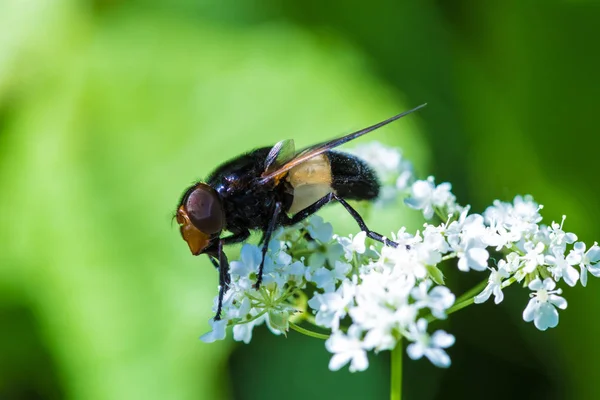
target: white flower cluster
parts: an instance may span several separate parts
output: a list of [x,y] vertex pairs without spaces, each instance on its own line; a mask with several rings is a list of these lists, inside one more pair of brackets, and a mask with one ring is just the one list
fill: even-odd
[[[393,350],[401,339],[408,341],[407,352],[411,359],[428,358],[435,366],[448,367],[451,359],[444,350],[453,345],[455,338],[441,329],[430,334],[428,324],[470,304],[484,302],[493,295],[496,304],[504,298],[503,289],[515,282],[521,282],[533,292],[522,317],[541,330],[557,326],[559,309],[565,309],[567,304],[556,284],[562,281],[572,287],[579,281],[585,286],[588,272],[600,277],[600,247],[595,243],[588,249],[574,234],[563,231],[563,224],[541,225],[540,207],[529,197],[516,196],[512,203],[497,201],[482,214],[469,214],[470,207],[459,207],[448,183],[436,185],[432,177],[414,182],[408,189],[407,205],[422,211],[427,220],[436,215],[443,221],[436,225],[426,223],[422,231],[410,234],[403,228],[390,237],[401,245],[395,248],[376,243],[367,247],[365,232],[344,238],[334,235],[332,226],[316,215],[294,227],[279,230],[270,243],[264,269],[263,284],[259,291],[253,288],[261,258],[260,248],[250,244],[243,245],[240,260],[231,262],[231,283],[224,298],[222,320],[211,320],[212,330],[200,338],[208,342],[226,338],[226,326],[233,326],[233,339],[249,343],[254,326],[265,323],[274,334],[285,334],[290,328],[316,336],[323,336],[298,325],[312,325],[329,333],[324,346],[333,354],[329,366],[331,370],[337,370],[349,363],[351,372],[368,368],[367,351]],[[443,269],[454,265],[461,271],[487,271],[491,274],[478,291],[457,298],[444,283]],[[498,261],[491,264],[490,251]]]
[[[479,271],[490,270],[487,286],[472,300],[476,303],[484,303],[493,293],[495,304],[500,303],[504,297],[502,289],[515,282],[522,282],[532,290],[531,298],[523,313],[525,322],[533,322],[537,329],[544,330],[557,326],[559,319],[557,308],[564,309],[568,306],[566,300],[560,296],[562,289],[555,290],[556,284],[562,280],[569,286],[575,286],[579,280],[586,287],[588,270],[593,276],[600,277],[600,248],[595,242],[586,252],[586,243],[578,242],[576,234],[563,231],[564,215],[560,224],[553,222],[549,227],[540,223],[542,218],[539,212],[543,207],[534,202],[531,196],[516,196],[512,204],[496,200],[483,214],[468,214],[469,207],[463,208],[458,220],[437,226],[425,225],[425,233],[429,230],[442,232],[451,248],[450,253],[458,258],[458,268],[462,271],[474,270]],[[413,184],[412,197],[405,200],[406,204],[423,212],[427,220],[436,212],[439,216],[450,209],[450,214],[461,209],[449,191],[450,187],[447,183],[436,186],[432,177],[425,181],[418,181]],[[488,264],[490,250],[500,253],[503,257],[491,268]],[[573,266],[579,266],[579,271]]]
[[354,236],[344,237],[333,236],[333,227],[316,215],[301,224],[301,229],[280,230],[270,244],[264,267],[263,284],[258,291],[253,288],[261,256],[259,247],[249,244],[243,245],[240,261],[231,262],[231,283],[224,300],[222,320],[211,322],[213,330],[201,338],[208,342],[225,338],[225,327],[232,324],[234,339],[248,343],[251,339],[253,327],[264,322],[274,334],[285,333],[295,321],[308,320],[318,327],[330,329],[332,333],[326,343],[326,348],[334,354],[329,367],[335,371],[350,361],[350,370],[364,370],[368,366],[366,351],[392,350],[403,336],[413,342],[409,347],[409,355],[416,359],[426,355],[435,365],[448,366],[451,361],[443,349],[454,343],[454,337],[440,330],[430,336],[427,332],[427,316],[441,319],[446,317],[445,311],[454,304],[455,297],[446,286],[434,285],[434,279],[440,281],[442,273],[433,266],[442,260],[438,249],[445,242],[433,232],[425,241],[422,236],[414,237],[404,234],[397,239],[409,245],[396,248],[384,246],[380,253],[365,245],[366,235],[363,231]]

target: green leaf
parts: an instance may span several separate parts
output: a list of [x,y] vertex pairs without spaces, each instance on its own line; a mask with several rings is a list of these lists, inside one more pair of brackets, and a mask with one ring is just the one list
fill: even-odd
[[280,331],[285,335],[289,328],[289,315],[287,312],[283,312],[278,310],[273,310],[268,313],[269,317],[268,323],[271,328]]
[[427,265],[426,268],[429,275],[434,282],[439,285],[444,285],[444,276],[441,270],[435,266],[431,266]]

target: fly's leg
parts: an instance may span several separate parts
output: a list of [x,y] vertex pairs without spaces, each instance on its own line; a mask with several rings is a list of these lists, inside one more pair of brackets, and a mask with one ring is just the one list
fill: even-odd
[[286,221],[284,223],[286,226],[293,225],[300,222],[309,216],[315,213],[319,210],[324,206],[329,203],[334,199],[334,193],[329,193],[311,205],[304,209],[298,212]]
[[219,302],[217,315],[220,317],[220,311],[222,307],[222,301],[224,294],[229,286],[230,281],[229,266],[227,258],[223,250],[224,245],[232,244],[241,242],[245,240],[250,236],[250,232],[245,230],[220,239],[216,249],[209,250],[209,258],[214,266],[219,272]]
[[348,203],[342,198],[334,194],[333,193],[333,197],[340,202],[349,213],[355,220],[358,224],[361,230],[367,233],[367,236],[384,244],[388,246],[397,248],[399,244],[384,237],[380,234],[370,230],[366,225],[364,221],[358,212]]
[[[218,254],[219,262],[218,260],[219,278],[219,290],[217,311],[214,320],[220,320],[221,318],[224,294],[229,286],[230,280],[229,269],[229,265],[228,260],[223,250],[223,241],[219,241],[218,248]],[[214,265],[217,262],[211,258],[211,262],[212,260]]]
[[385,238],[380,234],[369,229],[359,213],[348,203],[345,200],[334,193],[329,193],[310,206],[302,210],[297,213],[287,221],[284,223],[287,225],[292,225],[301,221],[313,214],[327,204],[334,200],[338,200],[342,205],[356,221],[362,231],[366,232],[367,236],[388,246],[394,247],[394,248],[398,247],[398,243]]
[[259,267],[257,280],[254,286],[258,291],[262,282],[263,273],[265,258],[268,248],[269,243],[273,232],[277,226],[277,223],[280,217],[282,206],[281,202],[277,202],[274,207],[273,214],[263,238],[262,253],[261,262]]

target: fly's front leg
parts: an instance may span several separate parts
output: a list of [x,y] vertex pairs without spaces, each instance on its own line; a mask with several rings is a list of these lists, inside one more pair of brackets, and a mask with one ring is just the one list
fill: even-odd
[[210,261],[219,272],[219,288],[217,312],[214,318],[216,320],[220,320],[222,311],[224,295],[229,287],[230,282],[229,263],[223,248],[224,245],[242,242],[250,236],[250,232],[246,229],[245,231],[235,232],[231,235],[223,238],[215,238],[212,243],[206,251],[206,253],[209,257]]
[[282,204],[280,202],[276,202],[274,208],[272,217],[266,230],[263,237],[262,255],[261,262],[259,267],[257,280],[254,286],[258,291],[262,282],[263,272],[265,259],[272,233],[275,229],[281,213],[282,208]]
[[220,320],[222,311],[223,301],[224,295],[229,286],[230,281],[229,266],[228,260],[223,250],[223,241],[221,240],[218,245],[219,283],[219,290],[217,311],[214,320]]
[[219,265],[218,258],[216,258],[212,255],[208,254],[209,259],[213,265],[218,271],[220,267]]

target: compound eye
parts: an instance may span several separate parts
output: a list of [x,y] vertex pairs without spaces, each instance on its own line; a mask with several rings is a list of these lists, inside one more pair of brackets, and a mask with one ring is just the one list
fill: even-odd
[[213,189],[206,185],[201,184],[194,190],[190,194],[185,204],[185,208],[191,222],[197,229],[209,235],[217,233],[223,229],[225,220],[221,203],[217,193]]

